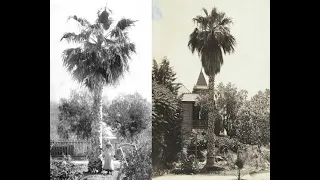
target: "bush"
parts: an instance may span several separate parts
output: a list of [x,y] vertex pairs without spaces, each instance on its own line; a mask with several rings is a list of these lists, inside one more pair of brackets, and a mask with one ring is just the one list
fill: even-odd
[[132,153],[126,154],[128,165],[129,166],[125,166],[119,174],[119,176],[125,176],[124,180],[125,179],[136,180],[144,179],[147,180],[151,180],[152,175],[152,171],[151,148],[151,143],[147,141],[144,145],[140,145],[136,152],[131,154]]
[[[236,139],[227,137],[223,137],[215,136],[215,147],[218,148],[217,154],[218,153],[222,154],[224,153],[228,153],[226,152],[231,151],[235,153],[239,150],[238,149],[243,147],[244,145]],[[197,153],[198,159],[203,159],[205,158],[203,152],[207,149],[207,145],[206,134],[204,133],[200,134],[198,134],[197,147]],[[194,139],[193,138],[187,146],[188,147],[188,151],[187,151],[189,155],[191,154],[195,155],[196,144]]]
[[195,156],[196,155],[191,154],[190,156],[187,152],[187,149],[184,148],[182,155],[181,164],[181,173],[186,174],[192,174],[196,172],[196,167],[194,166]]
[[69,156],[64,156],[63,160],[55,160],[51,159],[50,162],[50,179],[53,180],[76,180],[81,178],[83,174],[78,171],[79,170],[77,166],[71,162],[71,157]]
[[229,152],[228,151],[230,150],[235,153],[237,152],[239,148],[243,146],[244,145],[237,140],[232,138],[226,137],[216,137],[215,144],[215,146],[219,148],[219,153]]

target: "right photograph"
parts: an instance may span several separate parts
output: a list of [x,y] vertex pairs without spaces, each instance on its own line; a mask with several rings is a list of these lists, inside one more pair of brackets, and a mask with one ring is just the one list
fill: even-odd
[[248,179],[265,180],[270,179],[270,0],[264,0],[174,0],[153,0],[152,19],[152,54],[153,58],[152,75],[152,152],[153,180],[186,180],[191,178],[197,180],[215,179],[219,180]]

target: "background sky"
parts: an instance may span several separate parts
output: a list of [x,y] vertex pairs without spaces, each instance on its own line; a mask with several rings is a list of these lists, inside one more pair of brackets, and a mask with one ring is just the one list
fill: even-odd
[[234,24],[231,28],[231,33],[235,36],[237,43],[234,54],[225,56],[223,65],[220,73],[216,77],[216,83],[222,82],[225,84],[229,82],[235,84],[238,88],[247,90],[249,97],[260,91],[270,87],[270,0],[174,0],[156,0],[155,5],[152,9],[157,9],[157,14],[154,14],[152,25],[152,56],[159,62],[166,55],[178,76],[177,82],[182,83],[191,91],[196,82],[200,72],[201,66],[200,60],[197,54],[193,55],[187,46],[190,34],[196,26],[191,19],[198,15],[204,15],[202,8],[204,7],[210,12],[214,6],[220,11],[224,12],[233,19]]
[[97,17],[97,11],[101,8],[108,4],[109,9],[113,11],[112,17],[116,20],[118,20],[122,17],[130,18],[134,20],[139,20],[133,28],[129,32],[131,41],[135,43],[137,54],[133,56],[130,65],[130,71],[126,74],[124,78],[117,87],[105,87],[104,93],[110,100],[117,96],[119,93],[131,94],[137,91],[151,103],[152,84],[151,80],[152,52],[151,48],[152,26],[152,0],[140,0],[136,1],[128,0],[50,0],[50,100],[58,102],[60,98],[69,96],[70,89],[80,88],[79,84],[73,80],[62,64],[62,60],[61,55],[63,50],[72,46],[64,41],[60,42],[61,38],[65,32],[78,32],[78,24],[71,20],[67,22],[67,18],[72,15],[85,18],[90,22],[94,22]]

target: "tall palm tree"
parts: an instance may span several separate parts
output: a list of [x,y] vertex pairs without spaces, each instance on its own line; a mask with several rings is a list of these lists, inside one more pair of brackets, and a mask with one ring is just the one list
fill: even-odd
[[106,85],[114,85],[119,82],[125,71],[128,71],[128,61],[131,57],[132,53],[135,53],[135,44],[130,41],[128,35],[128,29],[133,26],[136,21],[129,19],[123,18],[115,24],[113,20],[110,16],[111,11],[106,7],[98,11],[96,21],[92,24],[85,19],[74,16],[69,17],[68,20],[72,19],[79,23],[80,33],[78,34],[71,32],[64,34],[61,40],[65,39],[67,42],[79,45],[78,47],[64,50],[62,54],[63,64],[71,74],[75,80],[84,85],[93,93],[94,102],[93,107],[92,138],[90,138],[92,150],[91,149],[92,159],[91,161],[89,157],[89,167],[93,160],[98,158],[99,154],[96,150],[99,146],[102,147],[102,135],[101,131],[102,115],[102,99],[103,87]]
[[229,26],[233,23],[231,18],[227,17],[224,12],[218,12],[218,10],[214,7],[209,14],[207,10],[204,7],[203,10],[206,16],[201,16],[199,15],[192,19],[197,26],[191,34],[190,33],[189,39],[188,46],[192,53],[197,51],[201,61],[205,74],[209,76],[209,92],[212,93],[210,102],[212,102],[209,108],[208,121],[208,142],[207,165],[206,163],[207,168],[213,168],[215,159],[214,158],[214,112],[215,108],[214,95],[214,85],[215,75],[219,73],[222,65],[223,65],[223,54],[229,54],[234,52],[234,48],[236,44],[236,41],[234,36],[230,34],[230,30]]

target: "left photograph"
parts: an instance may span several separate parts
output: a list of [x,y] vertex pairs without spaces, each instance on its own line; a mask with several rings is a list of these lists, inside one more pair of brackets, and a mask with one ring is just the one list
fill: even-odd
[[152,173],[152,131],[151,112],[152,90],[152,60],[152,15],[151,11],[152,1],[148,0],[133,1],[127,0],[50,0],[50,7],[50,179],[85,179],[89,180],[127,179],[151,179]]

